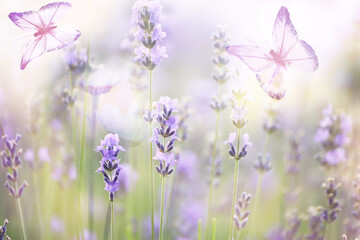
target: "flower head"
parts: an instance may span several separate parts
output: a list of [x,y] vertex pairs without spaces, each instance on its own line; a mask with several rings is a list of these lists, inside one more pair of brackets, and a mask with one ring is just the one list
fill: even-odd
[[80,74],[84,72],[88,63],[88,60],[86,48],[78,49],[72,45],[71,47],[65,48],[64,53],[64,60],[67,67],[71,70],[73,74]]
[[133,7],[133,13],[132,22],[137,30],[134,35],[135,39],[142,43],[143,46],[135,48],[135,52],[136,56],[133,60],[140,63],[149,70],[153,70],[161,61],[167,57],[165,47],[159,45],[167,35],[162,29],[161,23],[162,19],[162,5],[156,0],[137,0]]
[[346,162],[346,152],[344,147],[350,142],[349,135],[352,129],[352,123],[351,118],[347,115],[343,113],[338,113],[334,112],[331,104],[330,104],[322,110],[323,118],[320,122],[319,126],[314,137],[314,142],[320,143],[325,151],[325,153],[318,157],[321,165],[327,167],[337,166],[340,162]]
[[1,154],[2,162],[2,166],[8,170],[6,177],[7,179],[4,185],[4,187],[8,189],[10,195],[15,198],[20,198],[26,186],[28,185],[25,180],[23,183],[18,189],[11,186],[10,181],[14,184],[19,184],[17,183],[19,176],[19,170],[21,167],[21,159],[20,157],[22,153],[22,149],[18,148],[18,144],[21,138],[21,134],[17,134],[15,139],[9,140],[7,135],[3,136],[4,145],[8,151],[3,150]]
[[98,153],[100,151],[102,155],[102,158],[100,162],[100,166],[97,172],[103,174],[105,185],[105,190],[109,192],[110,201],[113,201],[115,192],[119,190],[119,181],[118,183],[121,168],[119,164],[120,159],[118,159],[118,153],[121,151],[126,151],[123,147],[119,145],[119,138],[117,134],[110,133],[105,136],[104,140],[101,140],[101,144],[95,149]]

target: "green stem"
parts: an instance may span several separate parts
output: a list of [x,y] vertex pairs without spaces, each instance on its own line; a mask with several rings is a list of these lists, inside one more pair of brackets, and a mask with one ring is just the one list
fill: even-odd
[[234,182],[233,195],[232,208],[230,222],[230,240],[234,239],[233,238],[233,225],[234,219],[233,221],[234,215],[234,211],[236,200],[237,185],[238,171],[239,160],[234,160],[236,161],[235,165]]
[[[22,233],[22,236],[23,240],[27,240],[26,229],[25,229],[23,213],[21,204],[20,199],[21,198],[17,198],[15,199],[16,201],[16,206],[19,219]],[[18,185],[16,181],[15,186],[16,192],[18,192]]]
[[198,221],[198,240],[202,240],[202,222],[200,218]]
[[259,175],[258,184],[256,189],[255,202],[254,207],[254,211],[253,220],[251,226],[251,239],[254,239],[254,233],[256,233],[256,225],[257,225],[256,221],[258,206],[260,194],[261,193],[262,183],[263,174],[262,171]]
[[111,240],[114,240],[114,212],[113,201],[111,201]]
[[212,218],[212,235],[211,239],[214,240],[216,239],[216,218]]
[[161,204],[160,221],[160,229],[159,240],[162,240],[163,238],[163,214],[164,204],[165,182],[165,176],[162,176],[162,181],[161,198]]
[[207,235],[209,227],[211,216],[212,197],[213,193],[213,184],[215,173],[215,165],[216,153],[216,149],[218,134],[220,118],[220,114],[218,111],[217,114],[216,126],[214,142],[212,157],[211,170],[211,174],[209,188],[208,204],[207,215],[207,220],[205,230],[205,235]]
[[[152,141],[150,141],[149,146],[149,153],[150,169],[149,167],[150,175],[150,191],[151,191],[150,195],[151,201],[150,199],[151,209],[151,239],[154,240],[155,235],[154,234],[154,201],[155,203],[154,196],[154,188],[153,169],[154,169],[152,155]],[[152,107],[152,72],[150,69],[149,74],[149,110],[151,113]],[[149,134],[151,140],[152,134],[152,125],[150,120],[149,125]]]
[[[237,187],[238,177],[238,171],[239,159],[235,159],[235,169],[234,178],[234,182],[233,187],[234,185],[233,191],[233,195],[232,208],[230,222],[230,231],[229,236],[230,234],[230,240],[234,239],[233,238],[233,225],[234,219],[233,221],[234,215],[234,210],[236,202]],[[241,130],[240,128],[238,129],[237,154],[239,153],[241,137]]]
[[[33,170],[32,173],[34,192],[34,196],[36,201],[35,206],[39,224],[38,230],[39,229],[41,239],[44,239],[44,227],[42,215],[40,209],[41,209],[40,206],[42,206],[40,197],[39,196],[39,191],[38,187],[39,186],[38,175],[42,173],[40,173]],[[35,136],[36,135],[32,134],[32,145],[35,158],[34,160],[35,164],[38,164],[38,150],[36,142]]]
[[[89,215],[88,219],[89,231],[92,232],[94,228],[94,189],[93,170],[93,165],[89,163],[87,164],[88,168],[87,171],[88,193],[88,207]],[[95,142],[96,130],[96,111],[98,103],[98,96],[93,96],[92,99],[92,110],[91,129],[90,142],[90,146],[94,146]]]
[[327,236],[328,230],[330,228],[327,227],[328,223],[325,223],[324,226],[324,230],[323,239],[326,240],[327,240]]
[[240,238],[241,232],[242,231],[237,231],[236,235],[235,240],[238,240]]

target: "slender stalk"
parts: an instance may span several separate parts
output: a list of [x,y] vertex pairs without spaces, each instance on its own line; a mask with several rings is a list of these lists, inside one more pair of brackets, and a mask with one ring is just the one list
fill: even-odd
[[104,225],[103,238],[101,239],[106,240],[110,239],[109,238],[109,226],[110,224],[111,226],[111,222],[109,225],[109,219],[111,218],[111,202],[109,202],[109,204],[107,208],[107,212],[105,221]]
[[259,175],[258,184],[256,190],[255,198],[254,211],[253,220],[251,226],[251,239],[254,239],[254,232],[256,232],[256,219],[258,207],[260,194],[261,192],[262,186],[262,182],[263,174],[262,171]]
[[[32,173],[34,192],[34,196],[36,201],[35,206],[39,225],[38,229],[39,229],[41,239],[44,239],[44,228],[42,215],[40,209],[41,204],[41,200],[39,196],[39,191],[38,187],[39,185],[38,176],[40,173],[34,171],[36,170],[40,171],[42,169],[33,169]],[[38,150],[35,137],[35,134],[32,134],[32,144],[34,155],[34,161],[36,165],[38,162]]]
[[235,240],[238,240],[240,236],[241,232],[242,231],[237,231],[236,234]]
[[329,231],[327,230],[329,229],[328,224],[326,221],[324,225],[323,235],[323,239],[326,240],[327,240],[327,236]]
[[212,235],[211,239],[214,240],[216,240],[216,218],[212,218]]
[[[230,222],[230,231],[229,236],[230,234],[230,240],[234,239],[233,238],[233,224],[234,220],[233,219],[234,215],[234,211],[236,200],[238,176],[238,170],[239,160],[237,159],[235,159],[235,165],[234,182],[233,195],[232,208]],[[241,129],[239,128],[238,130],[237,153],[239,153],[241,137]]]
[[[93,174],[93,167],[91,163],[87,164],[88,168],[87,174],[88,176],[88,205],[89,217],[88,221],[89,227],[89,231],[92,232],[94,228],[94,186],[92,174]],[[90,146],[94,146],[95,142],[96,126],[96,111],[98,103],[98,96],[93,96],[92,99],[92,108],[91,131],[90,142]]]
[[234,214],[234,210],[236,199],[237,186],[238,170],[239,160],[234,160],[236,161],[235,164],[234,182],[233,195],[232,208],[230,222],[230,240],[234,239],[233,238],[233,225],[234,219],[233,221]]
[[[27,240],[26,229],[25,229],[23,213],[21,204],[20,199],[21,198],[17,198],[15,199],[16,203],[16,207],[20,223],[20,226],[22,234],[22,238],[23,240]],[[18,192],[18,185],[16,181],[15,186],[16,192]]]
[[202,240],[202,221],[200,218],[198,221],[198,240]]
[[114,212],[113,201],[111,201],[111,240],[114,240],[114,236],[115,238],[114,233]]
[[214,142],[212,157],[211,170],[210,184],[208,200],[207,218],[205,230],[205,235],[207,235],[211,217],[212,196],[213,194],[213,184],[215,173],[215,165],[216,153],[216,149],[218,134],[220,118],[220,114],[218,111],[217,114],[216,126]]
[[[151,239],[154,240],[155,235],[154,234],[154,201],[155,203],[154,196],[154,188],[153,169],[154,169],[152,157],[152,143],[150,140],[149,147],[149,153],[150,169],[149,167],[150,175],[150,191],[151,191],[150,195],[151,201],[150,199],[151,209]],[[150,69],[149,74],[149,110],[151,113],[152,107],[152,72]],[[150,120],[149,125],[149,133],[150,139],[152,136],[152,125]]]
[[163,214],[164,204],[165,182],[165,176],[162,176],[162,181],[161,198],[161,204],[160,221],[160,229],[159,240],[163,240]]
[[165,228],[166,226],[167,220],[169,217],[171,202],[172,197],[173,193],[173,184],[175,180],[176,176],[175,174],[172,178],[170,178],[167,185],[168,185],[167,190],[168,194],[166,196],[166,202],[167,204],[165,206],[165,217],[164,215],[165,221]]

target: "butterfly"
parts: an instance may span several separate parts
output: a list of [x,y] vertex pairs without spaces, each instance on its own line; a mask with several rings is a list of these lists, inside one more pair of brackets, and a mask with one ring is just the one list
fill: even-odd
[[298,35],[290,19],[289,13],[287,8],[283,6],[280,9],[274,23],[272,35],[272,40],[275,48],[270,50],[264,48],[260,46],[252,45],[241,45],[227,46],[226,51],[230,54],[236,56],[242,60],[251,71],[256,72],[256,77],[264,91],[271,97],[278,100],[284,97],[286,91],[283,85],[283,71],[290,67],[307,72],[315,72],[318,68],[318,59],[312,47],[304,41],[298,39]]
[[10,13],[9,17],[13,23],[23,30],[33,32],[32,38],[25,47],[20,65],[21,70],[25,69],[28,63],[38,57],[45,53],[45,51],[49,52],[60,49],[67,46],[75,41],[80,37],[81,33],[70,26],[62,27],[64,26],[58,26],[56,23],[64,13],[71,8],[71,4],[67,2],[53,2],[42,7],[37,11],[30,11],[18,13],[14,12]]

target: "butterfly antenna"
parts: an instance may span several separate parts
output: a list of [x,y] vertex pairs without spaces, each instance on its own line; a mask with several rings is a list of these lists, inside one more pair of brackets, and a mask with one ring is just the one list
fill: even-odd
[[256,29],[258,33],[261,37],[269,49],[273,49],[271,47],[266,40],[264,36],[261,32],[257,26],[255,26]]

